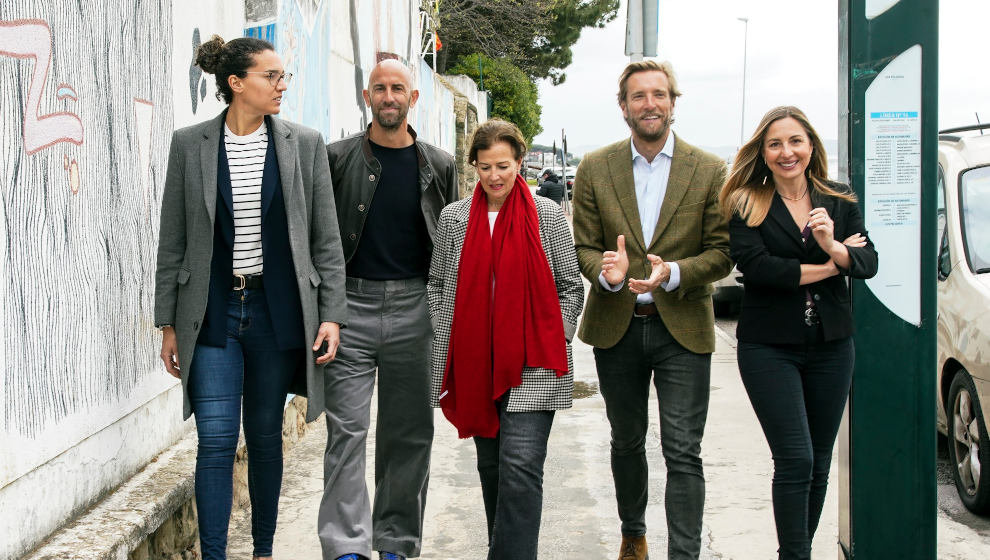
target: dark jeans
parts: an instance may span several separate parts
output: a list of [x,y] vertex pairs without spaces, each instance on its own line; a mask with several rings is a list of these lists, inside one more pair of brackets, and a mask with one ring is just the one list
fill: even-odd
[[500,429],[496,438],[474,437],[477,453],[477,466],[480,477],[488,527],[489,543],[488,560],[529,560],[537,558],[543,494],[543,469],[547,451],[547,443],[554,416],[554,411],[516,412],[504,412],[504,405],[499,407]]
[[271,556],[282,474],[282,419],[287,391],[295,370],[305,355],[304,350],[278,350],[263,290],[231,291],[228,303],[226,348],[197,345],[189,373],[188,389],[199,437],[195,481],[195,492],[202,556],[204,560],[225,559],[228,527],[232,501],[233,465],[239,433],[243,398],[243,423],[248,452],[248,483],[252,509],[252,533],[255,556]]
[[810,559],[811,541],[818,524],[826,494],[832,451],[850,386],[854,361],[854,348],[851,338],[828,342],[812,341],[807,344],[793,345],[771,345],[740,342],[738,346],[738,363],[743,382],[771,449],[774,465],[772,492],[780,559]]
[[672,559],[697,559],[700,553],[705,484],[700,454],[709,401],[711,354],[694,354],[674,340],[659,316],[633,317],[626,333],[614,347],[594,349],[600,386],[611,428],[611,463],[623,536],[646,535],[645,515],[648,493],[648,468],[645,450],[645,441],[648,425],[648,400],[651,377],[656,389],[659,403],[661,446],[667,469],[665,507],[668,531],[668,557]]

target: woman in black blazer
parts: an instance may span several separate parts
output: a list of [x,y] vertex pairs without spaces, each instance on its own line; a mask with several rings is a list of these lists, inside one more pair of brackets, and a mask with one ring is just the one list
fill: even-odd
[[852,315],[846,277],[866,279],[877,272],[877,253],[867,235],[854,193],[845,185],[828,181],[825,147],[804,114],[795,107],[777,107],[766,114],[750,140],[739,150],[730,176],[720,194],[723,213],[730,218],[730,252],[746,282],[737,331],[739,369],[748,394],[770,446],[774,462],[773,499],[780,559],[808,559],[825,497],[832,450],[850,385],[854,360]]

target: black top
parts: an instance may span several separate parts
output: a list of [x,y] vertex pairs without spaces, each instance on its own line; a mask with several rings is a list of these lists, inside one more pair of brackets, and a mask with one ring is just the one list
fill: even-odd
[[[834,197],[823,196],[813,189],[810,193],[813,207],[824,207],[834,222],[834,238],[840,242],[855,232],[868,237],[865,247],[849,247],[850,268],[841,270],[839,275],[803,286],[799,285],[801,264],[824,264],[830,259],[812,235],[805,240],[780,196],[774,195],[768,215],[760,226],[750,227],[736,214],[729,224],[731,255],[745,280],[745,287],[737,329],[737,339],[741,342],[772,344],[800,344],[804,342],[804,313],[809,295],[818,312],[826,341],[848,337],[854,332],[847,278],[866,279],[877,274],[878,256],[865,228],[864,220],[857,204]],[[837,183],[829,183],[834,190],[850,192],[847,186]]]
[[547,180],[542,183],[536,193],[537,195],[546,197],[560,204],[564,195],[564,185],[557,181],[555,177],[551,175]]
[[415,144],[402,148],[390,148],[377,145],[371,142],[372,154],[381,164],[381,171],[355,253],[347,263],[346,276],[375,280],[393,280],[426,276],[429,264],[429,237],[421,207],[421,197],[418,178],[418,160]]

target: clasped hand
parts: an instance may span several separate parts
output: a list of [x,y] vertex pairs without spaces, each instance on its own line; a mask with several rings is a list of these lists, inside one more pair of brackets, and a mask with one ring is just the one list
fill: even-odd
[[[618,235],[617,240],[617,251],[604,251],[601,263],[603,277],[610,285],[614,286],[622,283],[628,272],[629,262],[625,246],[624,235]],[[651,266],[651,273],[649,278],[644,280],[634,279],[629,279],[629,290],[635,294],[643,294],[652,292],[658,288],[670,278],[670,266],[657,255],[648,254],[647,258]]]

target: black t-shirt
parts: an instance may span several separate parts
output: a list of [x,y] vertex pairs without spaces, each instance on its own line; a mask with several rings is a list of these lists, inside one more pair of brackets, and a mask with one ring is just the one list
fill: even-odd
[[402,148],[390,148],[377,145],[371,142],[372,153],[380,162],[382,170],[355,253],[348,263],[346,272],[348,276],[374,280],[389,280],[425,277],[429,266],[428,233],[421,207],[421,192],[419,188],[417,151],[415,145]]

